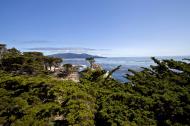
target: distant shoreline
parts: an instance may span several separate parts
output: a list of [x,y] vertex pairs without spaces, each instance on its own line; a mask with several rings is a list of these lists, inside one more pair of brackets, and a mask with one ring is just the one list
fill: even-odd
[[105,58],[105,57],[94,55],[92,55],[84,53],[79,54],[75,53],[56,53],[58,54],[47,55],[50,57],[64,58],[66,59],[67,58],[71,58],[69,59],[74,58],[91,58],[89,57],[98,58]]

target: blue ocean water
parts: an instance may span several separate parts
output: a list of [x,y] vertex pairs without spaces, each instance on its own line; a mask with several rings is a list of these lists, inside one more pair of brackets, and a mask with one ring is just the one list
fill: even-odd
[[[115,57],[113,58],[97,58],[95,59],[97,64],[100,64],[105,70],[109,71],[113,69],[119,65],[122,65],[120,69],[121,70],[116,71],[113,75],[114,78],[118,80],[124,82],[128,80],[124,78],[124,77],[126,73],[130,73],[128,71],[128,69],[132,69],[138,71],[142,70],[141,67],[149,67],[151,65],[155,65],[153,61],[152,61],[150,57]],[[63,64],[70,63],[70,64],[79,65],[84,65],[89,66],[88,62],[84,59],[80,58],[75,58],[73,59],[63,59]],[[185,58],[189,58],[188,57],[182,56],[176,56],[174,57],[156,57],[156,58],[161,60],[162,59],[172,59],[180,61]]]

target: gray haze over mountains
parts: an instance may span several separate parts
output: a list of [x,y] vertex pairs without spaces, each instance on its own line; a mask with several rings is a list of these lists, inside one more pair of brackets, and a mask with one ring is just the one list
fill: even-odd
[[91,57],[98,58],[105,58],[100,56],[95,55],[91,55],[84,53],[80,54],[72,53],[56,53],[58,54],[48,55],[48,56],[60,58],[70,59],[73,58],[87,58]]

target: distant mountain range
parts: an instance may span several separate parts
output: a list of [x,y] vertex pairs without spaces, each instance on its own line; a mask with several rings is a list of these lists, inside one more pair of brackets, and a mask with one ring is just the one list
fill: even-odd
[[104,57],[93,55],[88,54],[84,53],[80,54],[72,53],[59,53],[55,54],[49,55],[51,57],[64,58],[66,59],[71,58],[87,58],[91,57],[98,58],[106,58]]

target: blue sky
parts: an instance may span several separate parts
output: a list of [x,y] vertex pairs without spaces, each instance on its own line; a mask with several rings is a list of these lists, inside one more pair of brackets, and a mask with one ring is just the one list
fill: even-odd
[[115,56],[119,57],[124,56],[157,56],[190,55],[190,0],[0,0],[0,41],[8,45],[8,47],[16,47],[23,51],[28,51],[32,50],[45,52],[45,54],[61,52],[68,52],[87,53],[108,56]]

